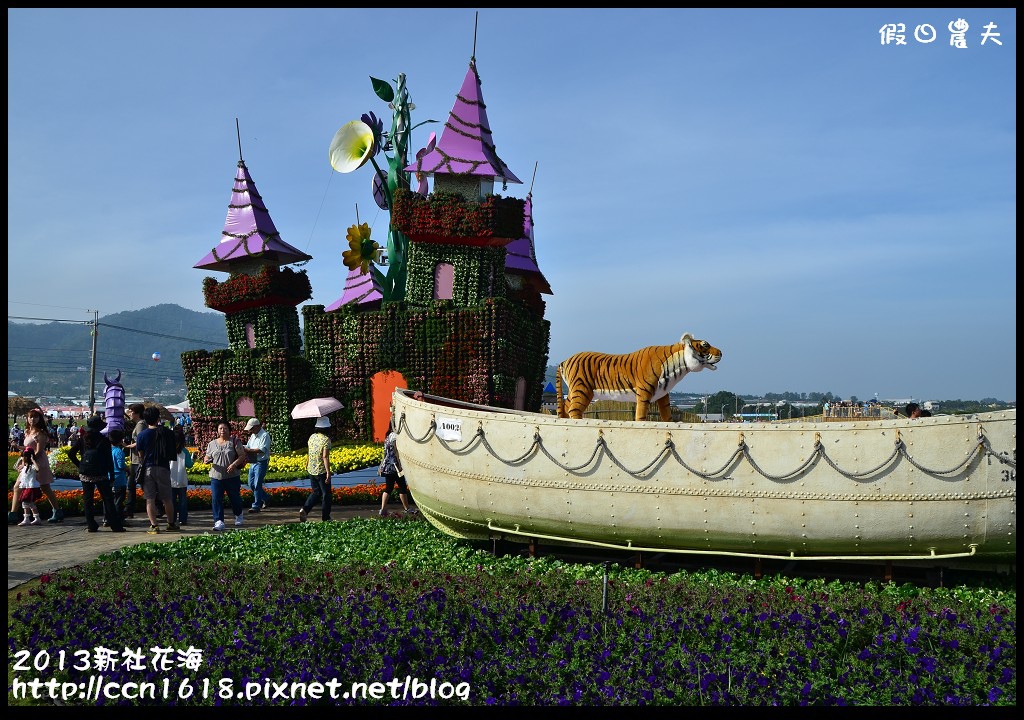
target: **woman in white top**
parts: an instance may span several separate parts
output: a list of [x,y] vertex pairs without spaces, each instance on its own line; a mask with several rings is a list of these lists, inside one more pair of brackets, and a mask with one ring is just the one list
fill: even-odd
[[[59,505],[56,494],[50,486],[54,478],[47,453],[51,446],[49,430],[41,410],[35,408],[29,411],[24,440],[24,449],[32,451],[42,494],[50,503],[54,511],[48,521],[54,523],[63,521],[64,515]],[[21,508],[21,500],[20,493],[14,491],[9,523],[14,519]]]
[[195,462],[192,454],[185,445],[185,438],[184,429],[179,425],[174,427],[174,432],[176,444],[176,458],[169,463],[172,493],[172,502],[175,514],[173,521],[179,525],[187,524],[188,512],[188,480],[187,471]]

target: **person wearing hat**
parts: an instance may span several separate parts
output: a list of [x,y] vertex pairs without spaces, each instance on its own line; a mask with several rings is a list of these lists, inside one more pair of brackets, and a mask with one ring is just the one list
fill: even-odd
[[331,442],[327,432],[331,426],[329,418],[321,417],[316,420],[315,430],[311,435],[308,442],[308,451],[307,470],[310,474],[312,491],[305,501],[299,512],[299,522],[305,521],[309,513],[317,502],[321,501],[321,517],[323,521],[331,520],[332,495],[330,458]]
[[245,431],[251,433],[245,446],[247,457],[250,463],[248,479],[248,483],[253,495],[253,502],[250,512],[257,513],[267,505],[267,495],[264,485],[269,465],[271,440],[271,434],[263,428],[261,421],[253,416],[245,425]]
[[114,500],[113,487],[115,472],[110,441],[101,432],[106,424],[101,415],[95,414],[88,419],[85,432],[80,433],[78,440],[68,451],[68,458],[78,469],[83,488],[84,509],[88,532],[97,532],[99,528],[94,507],[95,491],[99,490],[105,516],[112,532],[125,532],[121,516],[117,511]]

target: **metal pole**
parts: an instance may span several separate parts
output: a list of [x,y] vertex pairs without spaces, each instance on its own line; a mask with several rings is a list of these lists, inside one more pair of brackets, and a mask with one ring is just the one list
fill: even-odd
[[93,326],[91,331],[92,337],[91,377],[90,382],[90,390],[89,403],[90,415],[94,413],[96,400],[95,389],[96,361],[96,357],[98,330],[98,310],[94,310]]
[[608,568],[609,562],[603,562],[604,567],[602,593],[602,613],[607,613],[607,601],[608,579]]

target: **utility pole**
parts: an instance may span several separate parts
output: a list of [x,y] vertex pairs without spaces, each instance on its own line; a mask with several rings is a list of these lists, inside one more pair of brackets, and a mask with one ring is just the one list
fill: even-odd
[[96,401],[95,386],[96,364],[97,338],[98,336],[98,310],[92,310],[94,317],[92,324],[92,350],[91,365],[90,386],[89,405],[90,415],[94,414]]

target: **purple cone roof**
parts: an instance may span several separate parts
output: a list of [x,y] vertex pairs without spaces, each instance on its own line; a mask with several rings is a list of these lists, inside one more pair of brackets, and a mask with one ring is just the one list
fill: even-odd
[[489,177],[505,182],[522,184],[496,153],[484,104],[482,98],[480,80],[475,67],[475,62],[471,61],[468,71],[447,122],[434,150],[404,169],[411,172],[418,170],[426,174],[464,174]]
[[311,259],[311,256],[298,250],[282,240],[244,163],[239,160],[227,216],[220,243],[193,267],[197,268],[231,272],[240,261],[260,260],[269,265],[282,265]]
[[361,267],[357,267],[349,272],[342,297],[324,309],[328,312],[335,311],[348,304],[353,303],[357,305],[368,305],[372,303],[380,303],[384,298],[373,281],[371,273],[361,273]]
[[546,294],[553,294],[548,282],[540,270],[536,260],[534,242],[532,212],[532,197],[528,194],[524,206],[524,236],[509,243],[506,247],[506,270],[524,275],[532,278],[539,292]]

